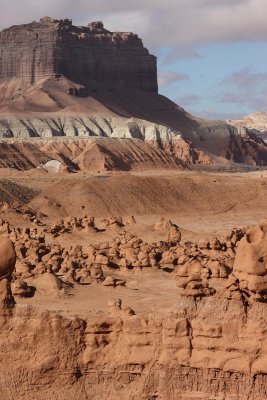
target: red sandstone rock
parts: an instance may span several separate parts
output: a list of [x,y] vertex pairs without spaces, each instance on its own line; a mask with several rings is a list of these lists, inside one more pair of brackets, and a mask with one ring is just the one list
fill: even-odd
[[6,277],[10,277],[15,268],[16,259],[16,255],[15,250],[13,243],[10,239],[8,239],[1,237],[0,240],[0,278]]

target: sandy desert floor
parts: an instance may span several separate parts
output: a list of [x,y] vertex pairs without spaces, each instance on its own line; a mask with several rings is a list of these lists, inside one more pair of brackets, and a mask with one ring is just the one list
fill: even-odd
[[[214,236],[226,235],[233,229],[255,224],[267,216],[267,171],[256,171],[248,173],[188,172],[153,171],[132,174],[118,173],[95,176],[88,174],[53,174],[35,170],[24,172],[16,172],[12,170],[0,170],[1,182],[8,179],[10,187],[8,192],[11,207],[2,206],[0,217],[16,227],[36,226],[20,214],[16,213],[16,206],[20,203],[24,209],[30,208],[40,216],[43,226],[37,226],[38,232],[42,232],[44,228],[59,221],[62,217],[71,216],[82,217],[86,215],[95,216],[95,226],[101,226],[101,219],[114,215],[124,217],[134,216],[136,224],[122,228],[92,232],[83,232],[65,233],[56,238],[48,235],[48,243],[58,243],[66,248],[76,245],[82,245],[85,250],[92,244],[101,243],[111,240],[123,229],[148,243],[159,242],[167,239],[167,230],[162,229],[156,230],[152,228],[161,215],[178,225],[181,231],[183,240],[198,241],[202,239],[210,239]],[[125,287],[104,287],[96,283],[77,285],[70,289],[67,296],[61,296],[56,288],[48,287],[38,291],[32,299],[17,298],[17,303],[46,309],[65,315],[87,318],[108,313],[107,302],[111,299],[121,298],[124,305],[133,308],[137,314],[170,309],[177,300],[176,275],[160,270],[140,273],[134,269],[126,274],[120,271],[113,270],[108,274],[116,279],[123,279],[127,282]],[[23,187],[27,196],[22,200],[14,192],[13,184]]]

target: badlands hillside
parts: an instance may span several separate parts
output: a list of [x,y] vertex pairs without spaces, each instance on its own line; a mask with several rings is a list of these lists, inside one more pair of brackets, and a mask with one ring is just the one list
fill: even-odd
[[[170,150],[175,157],[180,155],[179,147],[189,146],[195,154],[195,149],[205,153],[204,162],[224,162],[223,159],[249,164],[265,165],[267,161],[267,149],[265,143],[247,131],[240,132],[236,128],[219,121],[207,121],[193,116],[174,103],[158,93],[156,58],[148,53],[139,37],[132,33],[111,32],[105,29],[101,22],[90,23],[85,27],[76,27],[69,19],[57,20],[46,17],[37,22],[8,28],[0,33],[0,137],[26,139],[32,137],[48,138],[61,136],[82,137],[95,136],[119,138],[129,138],[156,143],[160,148]],[[197,158],[203,162],[202,153]],[[190,162],[195,163],[195,155]]]
[[57,20],[45,17],[41,21],[9,28],[0,33],[0,354],[0,400],[138,400],[262,400],[267,398],[267,171],[267,145],[250,128],[232,126],[220,121],[209,121],[195,117],[158,93],[156,60],[134,33],[108,32],[100,21],[76,28],[69,19]]
[[260,111],[253,114],[247,116],[242,119],[238,120],[233,120],[231,119],[227,121],[230,124],[238,128],[240,127],[244,127],[254,132],[260,137],[265,140],[266,140],[267,136],[267,113],[262,111]]

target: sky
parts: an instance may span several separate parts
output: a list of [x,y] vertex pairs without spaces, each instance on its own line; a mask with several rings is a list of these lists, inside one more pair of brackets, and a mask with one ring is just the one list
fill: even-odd
[[208,118],[222,119],[231,118],[239,118],[257,111],[267,111],[267,25],[266,21],[267,9],[267,0],[69,0],[0,0],[0,29],[21,23],[27,23],[47,15],[56,18],[66,17],[72,19],[74,24],[81,25],[100,20],[104,22],[105,28],[114,31],[132,31],[139,35],[150,52],[158,57],[158,76],[160,93],[168,97],[193,114]]

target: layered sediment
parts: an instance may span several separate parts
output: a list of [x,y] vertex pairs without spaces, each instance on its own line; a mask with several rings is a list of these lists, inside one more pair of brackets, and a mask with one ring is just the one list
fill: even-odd
[[[116,399],[126,397],[132,400],[137,398],[150,399],[176,399],[216,398],[246,400],[261,400],[267,397],[266,357],[262,330],[266,324],[265,307],[258,303],[246,313],[241,302],[216,301],[208,299],[197,306],[193,301],[179,305],[177,312],[168,316],[158,315],[133,316],[126,318],[115,317],[99,318],[87,321],[78,318],[70,320],[50,313],[16,305],[8,319],[1,311],[1,322],[5,324],[1,332],[1,354],[5,354],[5,362],[1,364],[1,389],[2,398],[11,398],[28,399],[30,393],[33,400],[48,399],[52,396],[56,399],[98,399],[103,398]],[[259,315],[261,320],[261,325],[255,334],[255,326],[259,324]],[[217,319],[211,310],[216,306]],[[6,335],[9,330],[12,334]]]
[[[101,136],[117,138],[134,138],[153,141],[160,149],[187,159],[187,163],[198,163],[198,156],[194,151],[201,152],[201,160],[207,163],[228,160],[232,162],[261,165],[267,165],[267,145],[250,132],[242,128],[236,128],[221,121],[208,121],[195,117],[164,97],[158,94],[156,58],[144,47],[141,39],[135,34],[128,32],[109,32],[100,21],[91,23],[86,26],[75,26],[70,19],[53,19],[45,16],[40,21],[11,27],[0,32],[0,137],[29,139],[33,137],[86,136]],[[193,142],[193,148],[190,157],[184,156],[184,141],[175,140],[181,135],[190,148]]]
[[[20,79],[32,85],[43,79],[64,76],[72,81],[86,86],[95,89],[99,86],[106,87],[112,90],[118,86],[157,92],[157,79],[156,58],[149,54],[148,50],[144,48],[142,41],[137,35],[127,32],[111,32],[105,29],[101,22],[90,23],[86,26],[77,27],[73,25],[70,19],[54,19],[46,17],[37,22],[16,26],[6,29],[0,33],[0,79]],[[71,94],[75,94],[74,88]]]

